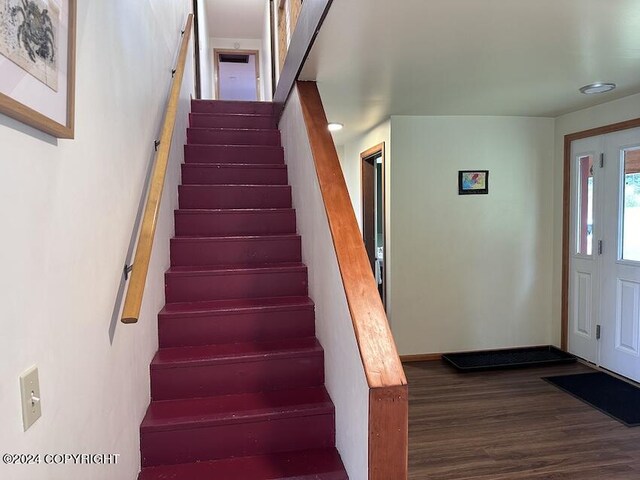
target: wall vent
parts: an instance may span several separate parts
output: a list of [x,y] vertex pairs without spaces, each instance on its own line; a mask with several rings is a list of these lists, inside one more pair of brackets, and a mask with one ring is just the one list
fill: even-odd
[[249,64],[249,54],[219,54],[219,62],[224,63],[234,63]]

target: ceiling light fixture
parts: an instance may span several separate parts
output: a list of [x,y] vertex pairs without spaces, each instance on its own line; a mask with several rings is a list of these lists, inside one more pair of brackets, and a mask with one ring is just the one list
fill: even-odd
[[582,87],[579,89],[581,93],[588,95],[599,94],[608,92],[614,90],[616,87],[616,83],[597,82]]
[[333,123],[329,123],[328,126],[329,131],[334,132],[336,132],[342,130],[344,126],[342,123],[332,122]]

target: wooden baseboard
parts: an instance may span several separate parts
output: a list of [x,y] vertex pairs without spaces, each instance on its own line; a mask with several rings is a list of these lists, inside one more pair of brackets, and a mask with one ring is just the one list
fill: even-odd
[[437,361],[441,360],[442,354],[440,353],[433,353],[429,354],[424,354],[404,355],[400,355],[400,359],[402,363],[408,363],[430,361]]

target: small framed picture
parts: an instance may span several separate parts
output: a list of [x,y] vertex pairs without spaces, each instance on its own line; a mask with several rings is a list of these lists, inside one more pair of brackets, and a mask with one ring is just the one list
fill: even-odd
[[469,195],[488,194],[488,190],[489,170],[466,170],[464,171],[459,171],[458,181],[459,191],[459,195]]

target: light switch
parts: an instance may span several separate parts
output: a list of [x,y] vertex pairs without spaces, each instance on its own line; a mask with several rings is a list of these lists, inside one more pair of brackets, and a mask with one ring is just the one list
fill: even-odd
[[37,367],[33,366],[20,376],[20,380],[22,404],[23,422],[24,431],[26,431],[41,417],[41,405],[39,381]]

